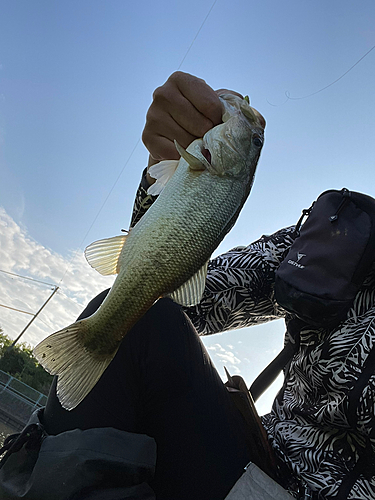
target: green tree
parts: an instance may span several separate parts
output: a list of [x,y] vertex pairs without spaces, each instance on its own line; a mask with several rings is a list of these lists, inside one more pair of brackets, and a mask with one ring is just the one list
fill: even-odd
[[49,388],[51,384],[53,377],[45,371],[43,367],[38,362],[32,353],[32,348],[25,343],[16,344],[14,347],[10,348],[12,344],[12,339],[7,336],[0,327],[0,370],[5,372],[44,394],[48,394]]

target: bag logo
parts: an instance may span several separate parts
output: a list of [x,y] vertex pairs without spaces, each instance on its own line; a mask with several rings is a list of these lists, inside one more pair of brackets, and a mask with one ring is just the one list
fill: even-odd
[[304,269],[305,267],[306,266],[302,265],[299,263],[302,258],[306,256],[306,254],[304,254],[297,252],[297,260],[295,261],[291,259],[288,260],[288,264],[292,265],[300,269]]

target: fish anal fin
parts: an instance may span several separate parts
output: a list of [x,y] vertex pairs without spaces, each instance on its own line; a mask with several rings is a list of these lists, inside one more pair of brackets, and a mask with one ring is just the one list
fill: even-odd
[[194,274],[191,278],[175,291],[168,295],[172,299],[179,304],[185,306],[191,306],[195,305],[199,303],[202,297],[204,291],[206,279],[208,262],[207,261],[198,272]]
[[45,339],[36,346],[33,351],[35,356],[41,365],[51,374],[58,376],[57,389],[58,398],[64,409],[71,410],[77,406],[89,393],[95,385],[113,358],[116,352],[103,359],[96,358],[85,348],[80,340],[82,324],[85,320],[81,320],[60,331],[56,332]]
[[164,160],[160,162],[153,165],[148,169],[148,174],[157,181],[149,187],[147,191],[147,194],[155,196],[160,194],[176,170],[179,162],[179,160]]
[[128,235],[123,234],[118,236],[97,241],[89,245],[85,250],[85,256],[89,264],[101,274],[105,276],[119,273],[119,257]]

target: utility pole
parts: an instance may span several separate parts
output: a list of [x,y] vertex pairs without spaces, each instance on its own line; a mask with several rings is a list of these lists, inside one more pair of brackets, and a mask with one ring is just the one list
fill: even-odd
[[12,349],[32,323],[47,304],[52,298],[59,288],[58,286],[54,286],[54,289],[52,293],[37,312],[29,322],[18,336],[9,347],[8,349]]

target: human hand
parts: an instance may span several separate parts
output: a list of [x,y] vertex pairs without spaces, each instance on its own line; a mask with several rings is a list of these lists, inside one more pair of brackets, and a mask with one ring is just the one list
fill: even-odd
[[[214,126],[222,123],[222,105],[218,96],[228,92],[243,97],[238,93],[224,89],[215,91],[203,80],[187,73],[177,71],[171,75],[163,85],[155,90],[152,103],[147,113],[145,126],[142,137],[144,143],[150,154],[148,167],[162,160],[169,159],[180,159],[174,144],[175,139],[184,149],[195,139],[201,137]],[[155,181],[148,175],[148,180],[150,184]]]

